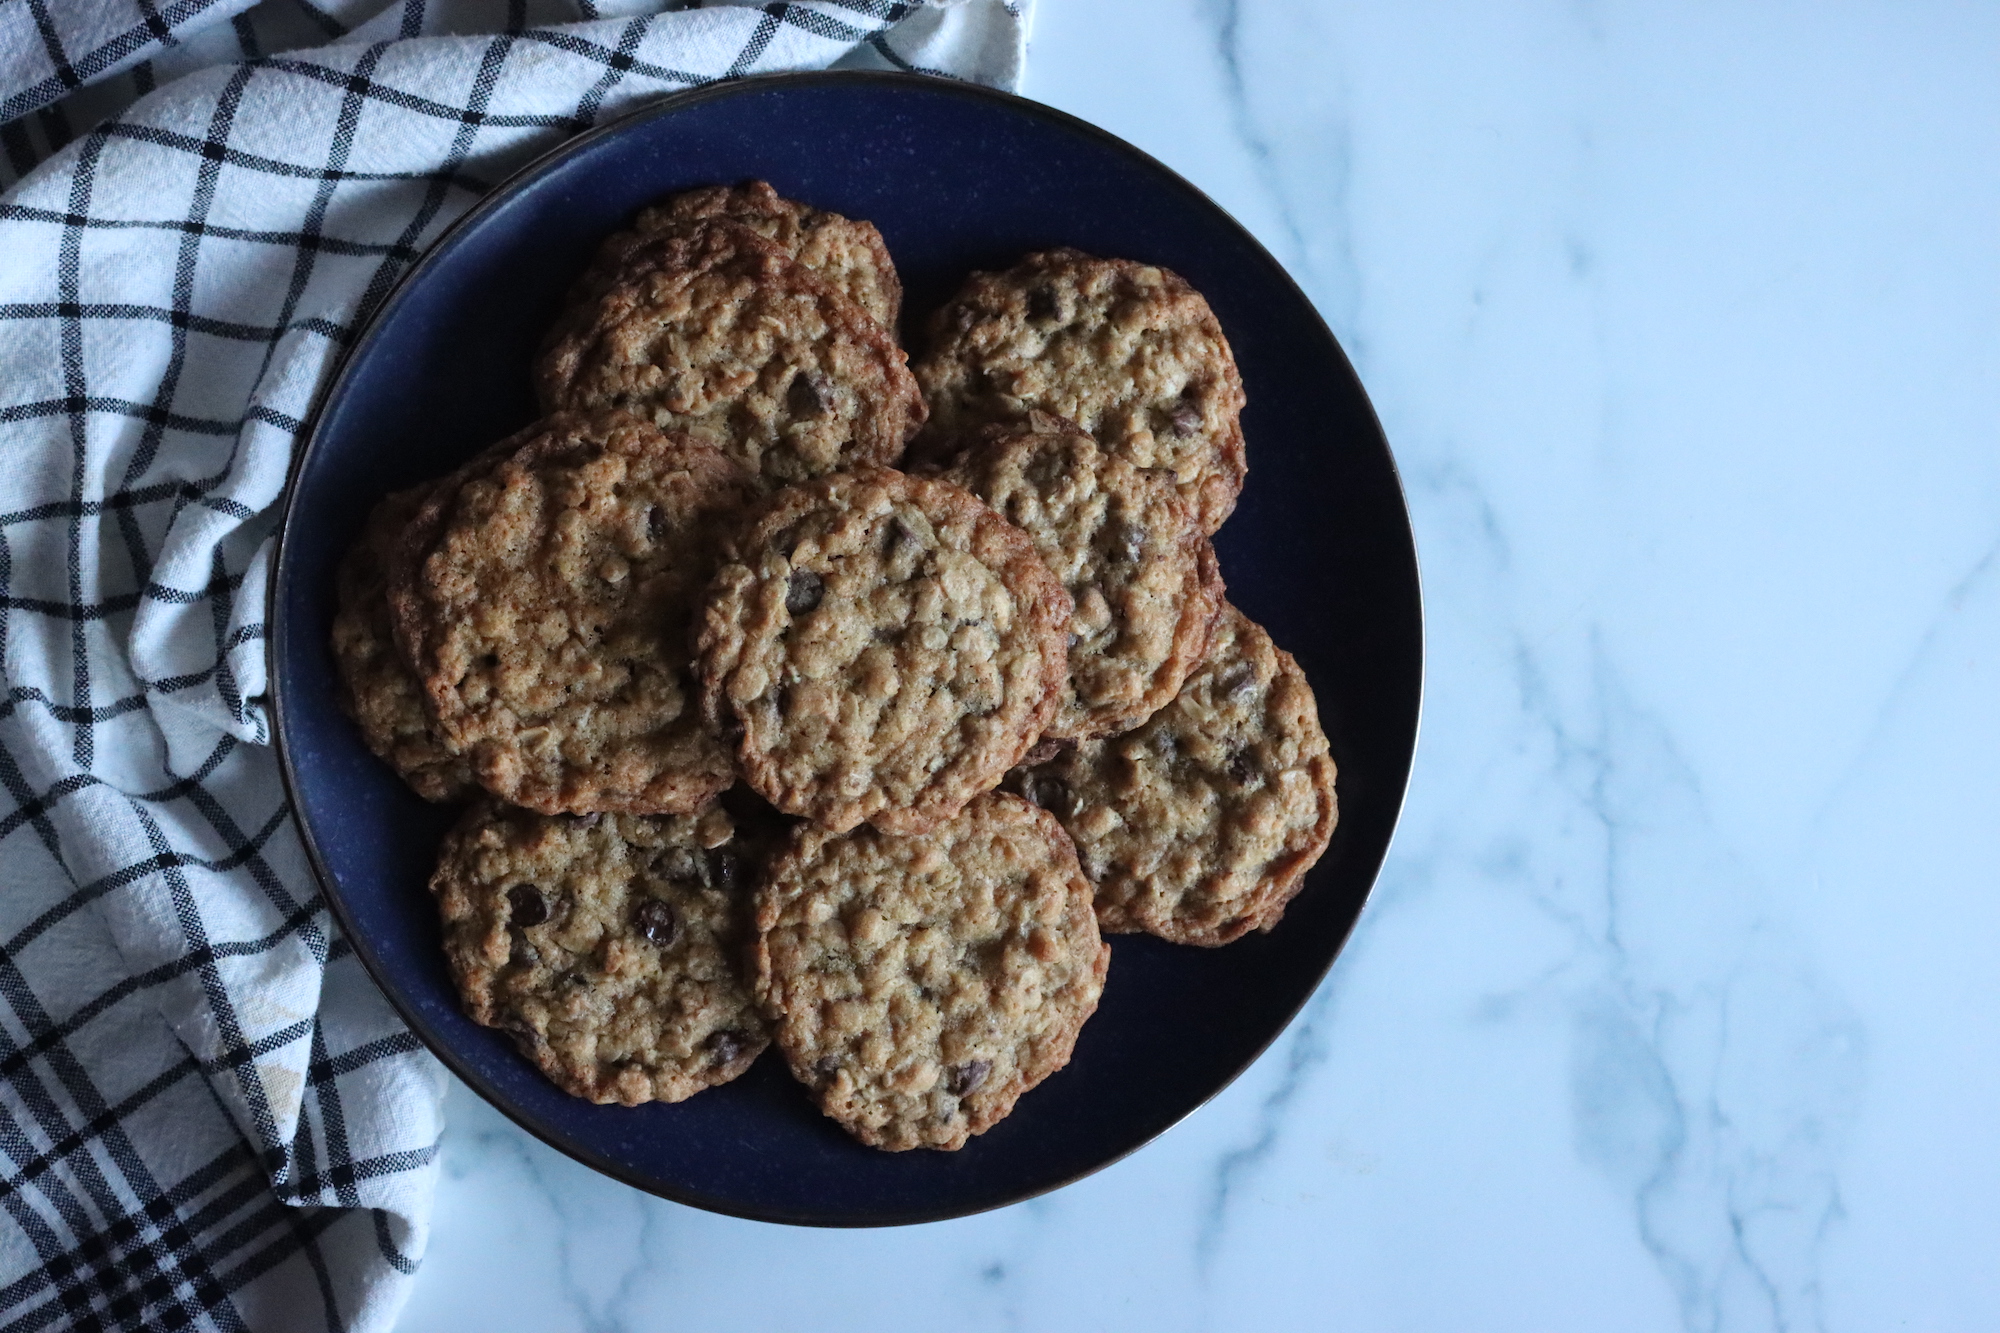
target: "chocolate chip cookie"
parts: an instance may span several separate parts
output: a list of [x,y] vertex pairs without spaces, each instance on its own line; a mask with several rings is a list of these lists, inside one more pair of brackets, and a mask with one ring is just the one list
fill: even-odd
[[926,836],[896,837],[869,828],[844,836],[807,829],[779,859],[757,901],[754,986],[793,1074],[811,1089],[822,1110],[865,1144],[888,1149],[956,1149],[1007,1115],[1020,1096],[1068,1063],[1081,1026],[1097,1007],[1110,959],[1091,908],[1091,890],[1059,825],[1043,812],[1007,794],[985,795]]
[[733,187],[715,186],[676,194],[640,212],[631,229],[607,238],[573,293],[572,301],[594,300],[610,289],[651,239],[701,221],[718,218],[745,225],[820,277],[893,334],[901,309],[901,287],[892,260],[876,226],[781,197],[769,183],[754,179]]
[[1069,628],[1069,674],[1058,709],[1044,734],[1053,738],[1080,739],[1129,731],[1171,700],[1204,655],[1223,591],[1212,548],[1168,475],[1135,467],[1124,459],[1105,453],[1076,425],[1036,409],[1022,423],[984,427],[943,477],[967,489],[1025,532],[1075,602]]
[[1017,417],[1037,407],[1075,421],[1107,450],[1139,467],[1170,471],[1207,534],[1217,530],[1233,509],[1247,469],[1239,415],[1246,397],[1228,342],[1206,301],[1181,278],[1162,268],[1059,249],[1030,255],[1005,273],[973,273],[953,300],[931,317],[927,351],[914,370],[932,414],[927,441],[947,447],[981,423]]
[[1106,932],[1144,931],[1178,943],[1220,946],[1254,929],[1270,930],[1331,838],[1336,819],[1335,770],[1310,686],[1291,655],[1275,647],[1262,628],[1226,603],[1209,656],[1173,701],[1136,730],[1122,736],[1084,743],[1040,767],[1010,775],[1010,785],[1058,817],[1074,839],[1085,871],[1097,885],[1097,911]]
[[430,801],[452,801],[475,788],[468,765],[440,741],[422,705],[422,687],[395,649],[387,593],[387,568],[397,545],[433,486],[428,484],[387,495],[372,511],[358,541],[343,560],[336,575],[337,608],[331,631],[331,643],[341,682],[340,704],[359,726],[366,748],[389,764],[415,792]]
[[697,652],[705,708],[718,727],[734,732],[743,773],[752,787],[778,808],[842,832],[865,820],[894,833],[917,833],[953,816],[970,798],[993,788],[1047,727],[1067,673],[1065,640],[1072,604],[1027,537],[968,493],[942,481],[872,467],[826,477],[780,492],[735,540],[710,589],[702,615]]
[[560,321],[535,366],[538,389],[549,410],[620,409],[707,439],[776,486],[857,465],[895,463],[926,414],[903,353],[882,326],[780,247],[739,223],[713,218],[661,233],[632,250],[619,277],[598,299]]
[[757,492],[754,479],[721,452],[685,436],[669,436],[628,415],[554,416],[521,433],[497,460],[469,469],[431,495],[405,535],[391,577],[389,595],[399,644],[424,688],[427,706],[446,744],[465,756],[477,781],[498,797],[546,812],[675,813],[698,809],[733,781],[729,750],[700,717],[690,666],[691,615],[712,573],[725,527],[738,519]]
[[447,960],[468,1014],[478,1023],[510,1032],[522,1050],[564,1091],[600,1103],[675,1102],[741,1075],[769,1042],[769,1028],[751,997],[742,968],[752,905],[727,815],[714,806],[699,816],[545,816],[481,800],[446,837],[431,885],[441,912]]

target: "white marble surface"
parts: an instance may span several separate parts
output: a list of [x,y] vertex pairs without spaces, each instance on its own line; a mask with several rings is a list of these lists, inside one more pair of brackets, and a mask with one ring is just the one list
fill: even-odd
[[1424,737],[1408,812],[1374,902],[1329,983],[1266,1058],[1212,1105],[1129,1161],[1037,1202],[953,1223],[871,1234],[791,1230],[713,1217],[641,1196],[541,1148],[458,1088],[430,1256],[403,1324],[411,1330],[1063,1329],[1626,1330],[1986,1330],[2000,1319],[2000,327],[2000,12],[1987,5],[1328,4],[1311,0],[1043,0],[1026,91],[1125,135],[1195,180],[1261,235],[1318,302],[1359,366],[1404,468],[1427,576],[1430,667]]

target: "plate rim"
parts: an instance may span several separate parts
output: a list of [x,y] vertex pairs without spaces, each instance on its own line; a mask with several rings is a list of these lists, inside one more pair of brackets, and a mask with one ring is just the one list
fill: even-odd
[[[349,342],[312,406],[288,466],[265,598],[267,706],[284,795],[313,876],[343,934],[377,990],[433,1057],[510,1122],[563,1155],[642,1192],[705,1211],[762,1223],[844,1230],[916,1225],[973,1216],[1037,1198],[1098,1173],[1150,1145],[1226,1091],[1287,1032],[1321,989],[1369,908],[1402,821],[1421,737],[1427,672],[1425,597],[1416,534],[1401,473],[1371,397],[1324,316],[1292,275],[1235,216],[1174,169],[1109,130],[1031,98],[968,81],[907,71],[826,69],[726,78],[662,96],[560,141],[510,173],[439,233],[390,289]],[[360,354],[415,285],[468,231],[561,160],[612,134],[700,103],[754,92],[780,85],[867,84],[921,89],[980,101],[1048,122],[1139,162],[1209,208],[1248,246],[1248,252],[1292,292],[1332,351],[1365,412],[1394,488],[1409,549],[1416,675],[1409,757],[1398,778],[1389,833],[1369,875],[1359,906],[1296,1005],[1227,1077],[1178,1115],[1138,1141],[1068,1175],[989,1202],[895,1217],[813,1215],[745,1204],[658,1182],[606,1156],[572,1135],[534,1123],[447,1042],[383,978],[385,965],[351,915],[298,801],[299,781],[287,741],[285,694],[279,669],[292,630],[285,614],[288,541],[298,500],[297,480],[322,440],[326,409],[343,394]]]

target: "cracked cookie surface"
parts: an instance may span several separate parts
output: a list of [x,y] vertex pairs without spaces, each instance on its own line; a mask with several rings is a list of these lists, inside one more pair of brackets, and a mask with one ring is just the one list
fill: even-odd
[[1144,931],[1178,943],[1220,946],[1254,929],[1271,930],[1331,838],[1336,819],[1335,770],[1310,686],[1296,662],[1241,612],[1226,603],[1208,657],[1172,702],[1131,733],[1080,745],[1039,767],[1010,774],[1009,785],[1062,820],[1097,891],[1097,913],[1106,932]]
[[398,640],[419,678],[441,736],[467,758],[476,781],[499,797],[544,812],[672,813],[698,809],[734,779],[729,750],[701,718],[690,669],[692,615],[714,566],[725,528],[739,518],[755,495],[755,483],[740,466],[698,440],[665,435],[635,418],[614,414],[553,416],[513,438],[511,449],[435,491],[407,532],[392,572],[390,598]]
[[1091,906],[1091,889],[1060,826],[1045,813],[1012,796],[992,792],[924,837],[896,837],[868,828],[843,836],[807,829],[778,860],[757,902],[754,986],[793,1074],[812,1091],[822,1110],[863,1143],[887,1149],[955,1149],[1008,1114],[1022,1095],[1068,1063],[1080,1028],[1098,1005],[1110,959]]
[[1027,534],[1075,603],[1069,627],[1069,673],[1058,708],[1044,734],[1055,738],[1080,739],[1129,731],[1171,700],[1203,657],[1220,603],[1222,582],[1211,546],[1169,477],[1105,453],[1074,424],[1036,410],[1021,424],[984,427],[943,476],[974,494]]
[[972,274],[955,297],[930,318],[927,349],[914,369],[931,412],[927,454],[941,457],[981,423],[1013,419],[1036,407],[1071,420],[1095,437],[1102,448],[1140,467],[1171,471],[1206,533],[1214,533],[1233,509],[1248,467],[1239,417],[1245,400],[1241,377],[1226,339],[1206,301],[1180,277],[1162,268],[1059,249],[1029,255],[1007,272]]
[[537,388],[548,410],[619,409],[706,439],[776,486],[853,466],[896,463],[926,414],[903,352],[882,326],[783,249],[740,224],[714,217],[662,232],[633,248],[618,279],[600,296],[563,316],[536,363]]
[[337,607],[329,636],[341,683],[341,706],[357,724],[369,751],[389,764],[412,789],[429,801],[454,801],[475,788],[469,766],[441,742],[422,704],[422,686],[396,650],[387,593],[388,568],[396,548],[435,483],[428,483],[386,496],[369,515],[360,538],[343,559],[336,574]]
[[741,1075],[769,1043],[769,1029],[751,995],[743,968],[752,908],[744,865],[726,814],[714,806],[699,816],[545,816],[488,801],[477,803],[445,839],[431,884],[442,918],[447,960],[469,1016],[485,1026],[505,1030],[552,1081],[569,1093],[599,1103],[675,1102]]
[[703,608],[697,652],[706,710],[719,729],[737,731],[739,760],[748,783],[777,808],[842,832],[865,820],[891,832],[916,833],[951,816],[973,797],[992,788],[1042,734],[1065,680],[1069,598],[1025,535],[955,485],[883,469],[866,469],[822,478],[777,494],[733,542]]
[[625,273],[650,239],[716,217],[743,225],[780,248],[795,261],[813,272],[893,334],[901,309],[901,286],[884,241],[873,224],[816,208],[782,196],[765,181],[753,180],[734,186],[714,186],[678,193],[640,211],[631,228],[606,239],[573,292],[573,303],[598,298]]

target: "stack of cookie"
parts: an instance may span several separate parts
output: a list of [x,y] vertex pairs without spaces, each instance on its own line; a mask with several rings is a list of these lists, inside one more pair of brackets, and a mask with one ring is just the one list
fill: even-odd
[[577,283],[534,368],[546,417],[434,483],[384,498],[340,571],[333,649],[364,741],[427,800],[470,802],[433,875],[452,973],[475,1020],[505,1030],[566,1091],[601,1102],[675,1101],[740,1075],[772,1040],[824,1111],[864,1143],[956,1149],[1065,1063],[1105,984],[1108,930],[1214,945],[1275,923],[1334,824],[1333,769],[1303,674],[1227,602],[1209,537],[1231,511],[1245,471],[1240,377],[1203,298],[1165,270],[1058,250],[971,280],[934,318],[914,375],[894,337],[901,287],[875,227],[788,201],[758,182],[672,197],[609,240]]

